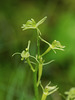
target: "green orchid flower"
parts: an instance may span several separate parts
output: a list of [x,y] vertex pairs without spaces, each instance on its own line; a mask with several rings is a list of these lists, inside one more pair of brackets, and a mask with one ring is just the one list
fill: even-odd
[[25,25],[24,23],[22,27],[20,27],[24,30],[31,29],[37,29],[38,32],[41,36],[41,33],[39,29],[38,28],[39,24],[40,25],[46,20],[47,16],[42,19],[41,19],[37,24],[34,19],[31,18],[31,20],[28,20]]
[[40,82],[41,89],[42,87],[43,92],[41,100],[46,100],[47,96],[52,94],[53,93],[58,90],[57,86],[50,86],[50,82],[51,83],[50,81],[45,87],[44,89],[42,85]]
[[53,44],[51,44],[45,40],[43,39],[39,36],[40,40],[44,42],[49,45],[48,49],[41,55],[41,57],[48,53],[51,49],[52,50],[56,53],[55,49],[56,51],[56,49],[64,51],[65,46],[62,46],[60,42],[55,40],[51,43]]
[[36,21],[35,23],[34,19],[31,18],[31,20],[28,20],[25,25],[24,23],[23,26],[20,28],[23,28],[23,30],[31,29],[35,29],[36,27]]
[[25,59],[29,58],[30,55],[29,50],[30,45],[30,41],[28,41],[28,45],[26,49],[22,51],[21,56],[21,60],[25,60],[23,59],[27,60]]
[[75,100],[75,86],[74,88],[72,88],[68,91],[64,93],[67,95],[67,99],[65,100]]
[[38,61],[35,57],[30,55],[29,50],[30,45],[30,41],[28,41],[28,45],[26,49],[22,51],[22,53],[17,52],[12,55],[13,56],[17,54],[20,54],[21,56],[21,60],[26,60],[25,63],[28,63],[32,71],[35,72],[35,70],[32,65],[31,63],[36,64],[34,62],[30,61],[29,57],[33,58],[34,59],[38,62]]
[[23,60],[29,58],[30,55],[29,52],[28,52],[24,50],[23,50],[21,54],[21,58],[22,56],[21,60]]

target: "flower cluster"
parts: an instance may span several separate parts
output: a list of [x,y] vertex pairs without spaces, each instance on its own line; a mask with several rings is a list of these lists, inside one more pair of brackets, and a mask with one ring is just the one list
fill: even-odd
[[[45,86],[45,87],[44,89],[41,83],[40,84],[41,80],[41,79],[43,71],[43,66],[49,64],[55,60],[52,60],[46,63],[44,63],[45,61],[43,58],[43,56],[49,52],[51,50],[52,50],[56,53],[55,49],[56,51],[56,49],[60,50],[64,50],[65,46],[62,46],[60,42],[55,40],[51,43],[53,44],[51,44],[45,40],[40,37],[41,33],[38,27],[40,26],[38,25],[40,25],[46,20],[47,16],[45,16],[45,17],[36,23],[36,21],[35,20],[31,18],[31,20],[28,20],[25,25],[24,23],[21,28],[24,30],[31,29],[36,29],[37,31],[37,50],[38,48],[37,52],[38,51],[36,55],[34,56],[31,55],[29,51],[30,47],[30,41],[28,41],[28,45],[26,49],[21,52],[22,53],[17,52],[12,55],[13,56],[17,54],[20,54],[21,58],[21,60],[25,62],[25,63],[29,63],[27,64],[31,67],[30,68],[34,73],[34,88],[36,93],[35,94],[36,100],[40,100],[38,98],[38,89],[37,89],[39,85],[42,87],[43,92],[41,100],[46,100],[47,96],[53,93],[58,90],[57,86],[50,86],[50,82],[49,84]],[[49,46],[46,51],[42,54],[40,54],[40,40],[44,42]],[[30,57],[34,59],[34,62],[30,59]],[[75,95],[75,94],[74,94],[69,97],[74,97]],[[33,63],[35,65],[35,69],[33,66]],[[69,92],[66,93],[69,94]],[[38,80],[37,78],[38,75]]]

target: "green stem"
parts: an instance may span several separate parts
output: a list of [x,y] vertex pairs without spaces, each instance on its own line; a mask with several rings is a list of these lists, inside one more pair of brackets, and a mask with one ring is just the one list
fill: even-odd
[[[35,72],[33,73],[34,75],[33,74],[34,78],[34,88],[35,96],[36,100],[39,100],[39,94],[37,84],[37,78],[38,66],[38,62],[35,68]],[[40,42],[39,35],[40,33],[38,32],[40,32],[38,28],[37,29],[37,57],[39,62],[40,49]]]
[[39,68],[38,75],[38,79],[37,86],[39,86],[42,74],[43,66],[43,64],[39,64]]
[[37,68],[38,66],[36,64],[35,71],[33,74],[34,84],[34,88],[35,96],[36,100],[39,100],[39,97],[37,84]]
[[35,72],[35,70],[32,65],[28,57],[27,62],[31,68],[32,71]]
[[38,54],[38,58],[40,54],[40,41],[39,36],[40,32],[38,28],[37,29],[37,46],[38,52],[37,50]]
[[47,96],[47,95],[43,93],[41,100],[46,100]]

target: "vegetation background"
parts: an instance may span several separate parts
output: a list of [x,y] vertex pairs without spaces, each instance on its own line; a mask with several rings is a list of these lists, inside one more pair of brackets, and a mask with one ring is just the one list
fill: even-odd
[[[59,91],[51,96],[50,96],[46,99],[50,100],[50,98],[54,100],[61,100],[62,98],[59,94],[59,92],[61,93],[64,94],[64,92],[68,90],[72,87],[75,87],[75,0],[4,0],[0,1],[0,100],[34,100],[34,94],[33,83],[32,72],[27,64],[25,64],[20,60],[20,56],[18,56],[18,55],[13,58],[12,59],[12,54],[15,52],[21,52],[26,48],[28,40],[31,40],[31,48],[30,46],[31,51],[30,51],[32,55],[35,55],[36,51],[36,32],[37,31],[33,30],[22,31],[21,26],[29,19],[33,18],[37,22],[45,16],[48,16],[47,20],[41,25],[40,24],[40,29],[42,33],[42,37],[50,43],[55,39],[61,42],[63,46],[64,44],[66,47],[64,52],[60,51],[57,51],[57,54],[53,54],[55,53],[52,51],[44,57],[46,60],[47,61],[54,59],[56,61],[43,68],[45,69],[43,71],[42,81],[43,85],[50,81],[55,85],[56,84],[58,85],[59,89]],[[47,46],[43,43],[41,41],[41,53],[42,53],[46,50]],[[41,88],[39,88],[40,90],[41,92]]]

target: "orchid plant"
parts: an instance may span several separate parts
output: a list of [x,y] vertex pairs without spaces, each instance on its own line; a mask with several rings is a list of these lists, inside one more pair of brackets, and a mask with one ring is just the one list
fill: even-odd
[[[28,44],[28,45],[26,49],[21,52],[22,53],[17,52],[12,55],[13,56],[17,54],[19,54],[21,56],[21,60],[25,62],[25,63],[29,63],[27,64],[29,65],[31,70],[32,70],[34,78],[33,80],[34,82],[35,99],[36,100],[40,100],[39,95],[39,94],[38,90],[39,92],[38,87],[40,86],[42,87],[43,93],[41,99],[42,100],[46,100],[47,96],[52,94],[53,93],[58,90],[58,87],[56,86],[50,86],[50,82],[49,84],[45,86],[45,87],[44,89],[41,83],[41,78],[43,71],[43,67],[48,64],[49,64],[55,60],[48,61],[50,62],[45,62],[45,59],[44,61],[43,56],[47,54],[50,50],[53,50],[55,54],[57,52],[55,51],[56,49],[61,50],[63,51],[65,47],[66,46],[62,46],[60,42],[55,40],[52,42],[52,44],[48,42],[41,37],[41,32],[38,27],[47,19],[47,16],[45,17],[38,22],[36,23],[34,19],[28,20],[25,25],[24,23],[21,28],[23,29],[23,31],[30,29],[35,29],[37,32],[36,31],[37,35],[37,50],[38,50],[36,55],[34,56],[31,55],[29,51],[30,49],[30,45],[31,41],[29,39]],[[42,54],[40,54],[40,40],[45,43],[49,46],[46,51]],[[30,58],[33,58],[35,62],[31,61]],[[34,64],[35,66],[35,67],[33,66]],[[37,78],[38,75],[38,80]]]

